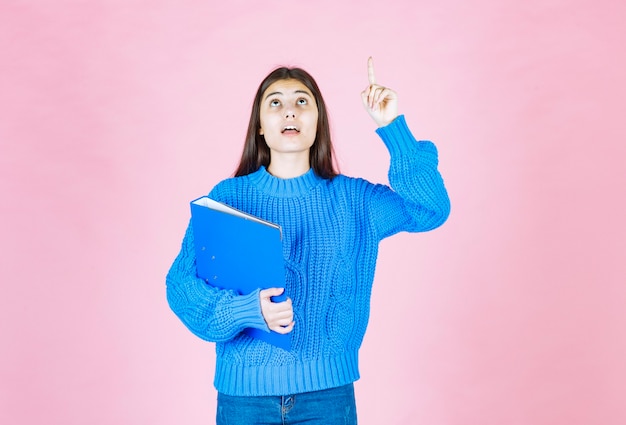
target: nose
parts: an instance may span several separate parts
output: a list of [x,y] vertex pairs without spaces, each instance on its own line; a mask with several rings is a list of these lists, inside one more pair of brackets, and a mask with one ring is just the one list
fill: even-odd
[[286,108],[285,113],[286,118],[295,118],[295,109],[291,106],[290,106]]

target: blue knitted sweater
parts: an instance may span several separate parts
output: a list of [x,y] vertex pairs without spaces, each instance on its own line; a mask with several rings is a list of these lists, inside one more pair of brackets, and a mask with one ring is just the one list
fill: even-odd
[[286,266],[286,292],[293,302],[295,326],[291,334],[291,352],[246,336],[242,331],[246,326],[269,330],[261,314],[258,290],[245,296],[212,287],[196,276],[193,234],[190,223],[183,240],[181,249],[166,278],[168,301],[172,309],[189,329],[200,338],[216,342],[216,366],[214,384],[219,393],[242,396],[283,395],[326,389],[350,383],[358,379],[358,352],[368,323],[371,293],[379,242],[386,237],[402,231],[416,232],[434,229],[445,221],[449,213],[449,198],[437,168],[438,158],[435,145],[427,141],[415,141],[402,115],[377,131],[390,152],[389,180],[391,187],[341,175],[329,180],[320,178],[312,170],[294,179],[281,179],[273,176],[263,167],[250,175],[222,180],[208,195],[214,199],[281,225]]

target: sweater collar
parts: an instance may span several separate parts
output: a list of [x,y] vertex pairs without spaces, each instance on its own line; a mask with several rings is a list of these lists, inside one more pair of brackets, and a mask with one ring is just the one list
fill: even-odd
[[279,178],[274,176],[268,172],[265,166],[261,166],[256,172],[248,175],[251,182],[257,189],[271,196],[284,197],[295,197],[305,195],[320,183],[324,179],[316,175],[311,167],[305,174],[297,177],[285,179]]

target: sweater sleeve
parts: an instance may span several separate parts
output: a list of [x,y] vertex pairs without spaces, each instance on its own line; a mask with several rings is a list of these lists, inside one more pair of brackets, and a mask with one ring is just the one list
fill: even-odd
[[371,217],[380,239],[402,231],[421,232],[437,228],[447,220],[450,210],[450,201],[442,178],[438,170],[438,154],[436,146],[431,141],[416,141],[406,123],[404,116],[400,115],[392,123],[376,130],[390,152],[390,167],[388,175],[391,188],[378,184],[373,193],[373,201],[371,205]]
[[209,341],[225,341],[233,338],[245,328],[252,327],[270,332],[261,313],[259,294],[259,290],[246,295],[239,295],[235,292],[230,290],[222,290],[208,284],[196,275],[196,261],[192,225],[190,221],[185,234],[180,252],[174,261],[166,277],[166,289],[167,299],[170,307],[191,332],[203,339]]

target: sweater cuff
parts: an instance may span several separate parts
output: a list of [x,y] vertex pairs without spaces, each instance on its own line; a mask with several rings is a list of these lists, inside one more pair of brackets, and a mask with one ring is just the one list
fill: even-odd
[[235,296],[231,302],[232,315],[235,322],[240,328],[256,328],[268,332],[270,331],[261,312],[260,301],[260,289],[258,289],[249,294]]
[[392,122],[385,126],[377,129],[376,132],[381,138],[387,147],[391,155],[393,156],[400,153],[405,152],[410,145],[416,142],[416,140],[412,134],[406,123],[404,115],[398,115]]

